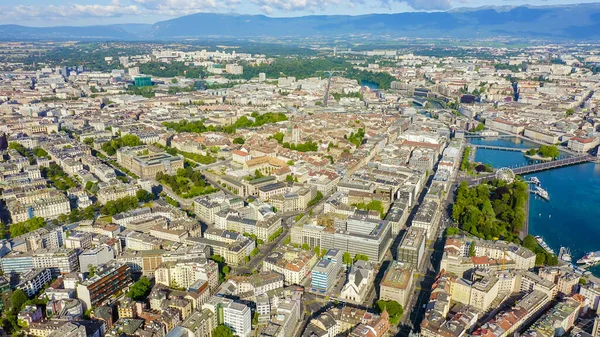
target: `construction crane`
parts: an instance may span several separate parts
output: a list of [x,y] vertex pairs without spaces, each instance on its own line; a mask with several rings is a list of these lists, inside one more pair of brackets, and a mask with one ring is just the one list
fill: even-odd
[[324,71],[325,74],[328,75],[328,80],[323,101],[323,106],[327,106],[328,104],[329,93],[331,82],[332,77],[336,74],[342,74],[346,71],[329,70],[328,71]]

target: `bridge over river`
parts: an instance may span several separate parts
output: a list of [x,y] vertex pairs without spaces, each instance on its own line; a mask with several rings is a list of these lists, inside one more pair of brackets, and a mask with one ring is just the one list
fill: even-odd
[[[517,175],[522,175],[535,172],[543,171],[556,168],[578,164],[588,162],[594,162],[599,158],[587,154],[546,162],[526,165],[511,169]],[[461,180],[466,181],[470,185],[474,185],[494,178],[496,173],[492,173],[474,177],[466,177]]]

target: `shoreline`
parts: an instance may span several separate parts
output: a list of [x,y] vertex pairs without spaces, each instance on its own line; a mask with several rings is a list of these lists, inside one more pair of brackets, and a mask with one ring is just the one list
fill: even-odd
[[525,212],[526,214],[524,223],[522,228],[519,233],[519,237],[522,241],[528,234],[529,236],[528,227],[529,225],[530,207],[531,193],[527,193],[527,200],[525,204]]
[[529,159],[532,160],[547,161],[551,161],[554,159],[550,157],[543,157],[537,154],[533,155],[528,155],[524,152],[523,151],[524,156]]

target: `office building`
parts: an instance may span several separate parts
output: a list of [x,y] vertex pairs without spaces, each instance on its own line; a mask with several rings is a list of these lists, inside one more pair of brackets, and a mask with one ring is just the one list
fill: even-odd
[[134,78],[134,83],[136,87],[141,87],[152,86],[152,80],[150,76],[138,76]]
[[405,306],[412,290],[414,272],[412,268],[396,261],[393,261],[386,271],[383,279],[380,284],[380,299],[385,301],[392,300],[397,302],[403,306]]
[[426,232],[424,229],[416,227],[409,227],[402,239],[399,245],[397,255],[397,260],[407,265],[411,265],[416,269],[421,263],[425,250],[426,236]]
[[343,252],[348,252],[353,256],[359,254],[366,255],[370,261],[381,262],[388,251],[392,242],[391,231],[391,226],[389,222],[382,220],[377,220],[369,218],[365,216],[353,215],[348,218],[346,222],[342,223],[333,230],[329,229],[321,232],[321,247],[328,250],[333,249],[337,249]]
[[109,262],[115,258],[115,253],[112,247],[107,245],[101,245],[91,249],[89,249],[83,252],[79,255],[79,262],[80,268],[82,272],[89,272],[91,267],[98,267],[98,266]]
[[171,175],[176,174],[177,170],[184,167],[184,161],[181,157],[171,155],[165,152],[151,152],[148,146],[139,146],[135,147],[124,147],[117,150],[117,162],[143,179],[154,179],[159,172]]
[[338,266],[333,261],[326,259],[322,259],[312,268],[312,281],[311,286],[313,291],[318,291],[322,293],[326,292],[335,282],[337,278],[337,274],[339,270]]

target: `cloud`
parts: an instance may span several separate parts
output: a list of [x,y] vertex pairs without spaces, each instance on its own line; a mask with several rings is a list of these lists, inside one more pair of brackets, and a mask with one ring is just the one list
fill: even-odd
[[113,1],[113,5],[89,5],[73,4],[67,5],[27,6],[23,5],[11,6],[2,6],[0,9],[6,17],[29,18],[37,18],[41,17],[53,20],[56,19],[72,17],[118,17],[128,15],[138,15],[144,12],[134,5],[120,5],[117,1]]
[[262,11],[268,14],[275,10],[286,12],[303,11],[314,12],[318,10],[322,10],[326,8],[331,5],[337,5],[341,2],[338,0],[250,0],[250,2],[260,7]]
[[155,14],[174,15],[180,15],[201,12],[217,11],[227,9],[233,9],[235,5],[239,4],[242,0],[131,0],[137,5]]
[[399,2],[405,2],[411,7],[416,10],[447,10],[453,7],[450,0],[403,0]]
[[[419,11],[426,11],[447,10],[452,8],[452,0],[381,0],[380,4],[391,9],[391,2],[403,3],[407,5],[413,9]],[[365,1],[363,0],[356,0],[359,1]]]
[[74,3],[63,5],[28,5],[0,6],[0,11],[7,17],[22,19],[26,19],[41,18],[49,20],[63,20],[67,18],[107,18],[137,15],[149,15],[178,16],[201,12],[209,12],[230,11],[235,9],[236,5],[240,4],[242,0],[111,0],[110,4],[106,5],[94,4],[80,4]]
[[331,8],[354,8],[367,6],[371,9],[384,7],[391,8],[391,3],[402,3],[416,10],[446,10],[452,7],[451,1],[457,2],[470,0],[110,0],[106,5],[94,4],[80,0],[84,4],[72,3],[61,5],[0,5],[0,11],[7,17],[17,20],[35,19],[53,21],[67,21],[69,19],[104,18],[113,18],[127,16],[149,16],[154,15],[174,17],[201,12],[244,12],[251,7],[266,14],[299,12],[322,13]]

